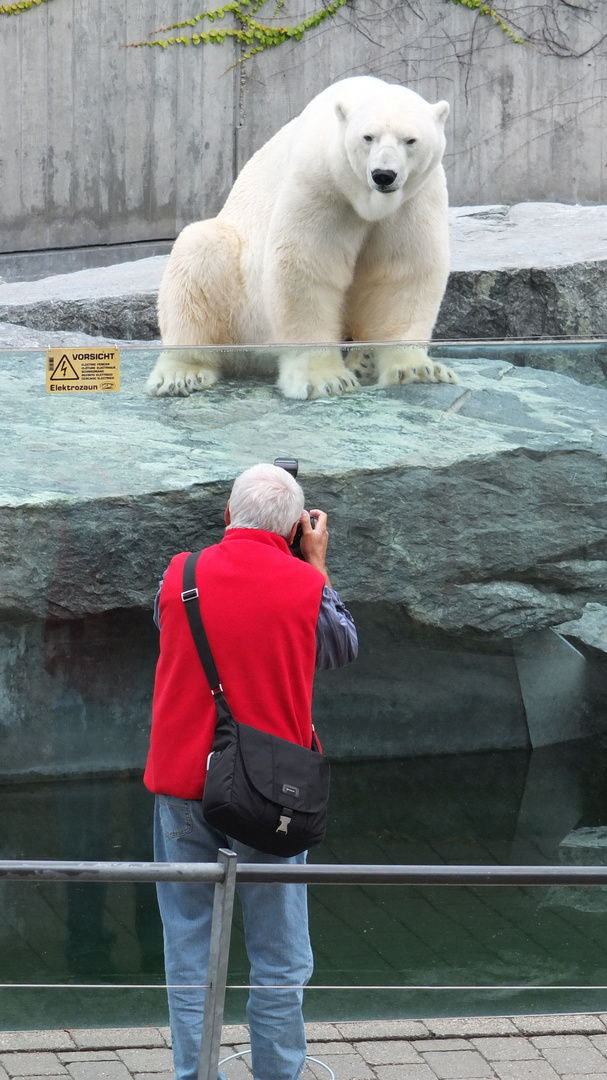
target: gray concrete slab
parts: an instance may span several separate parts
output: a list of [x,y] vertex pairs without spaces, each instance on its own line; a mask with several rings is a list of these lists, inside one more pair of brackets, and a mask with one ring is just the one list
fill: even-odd
[[606,1066],[605,1057],[589,1043],[585,1045],[577,1045],[566,1047],[558,1047],[554,1048],[547,1046],[542,1051],[545,1058],[560,1075],[574,1073],[595,1074],[604,1071]]
[[428,1029],[423,1022],[411,1020],[392,1020],[390,1021],[367,1021],[347,1023],[336,1023],[336,1028],[340,1037],[347,1040],[355,1037],[359,1039],[385,1039],[398,1038],[402,1039],[421,1038],[428,1035]]
[[55,1054],[47,1052],[30,1052],[24,1053],[3,1054],[0,1058],[1,1064],[10,1077],[59,1075],[68,1076],[65,1068],[58,1060]]
[[172,1067],[172,1052],[167,1049],[153,1048],[155,1049],[118,1049],[117,1054],[118,1058],[125,1064],[131,1073],[160,1073]]
[[[408,1042],[401,1040],[393,1040],[389,1041],[356,1042],[357,1051],[369,1066],[405,1064],[424,1064],[424,1059]],[[320,1049],[315,1047],[314,1052],[317,1056],[323,1057]]]
[[479,1078],[493,1075],[492,1069],[488,1067],[488,1063],[472,1048],[447,1051],[430,1051],[422,1054],[422,1058],[440,1080],[468,1080],[468,1078]]
[[67,1068],[70,1076],[75,1080],[130,1080],[131,1075],[124,1064],[118,1060],[113,1061],[103,1060],[98,1062],[74,1062],[69,1064]]
[[7,1051],[49,1050],[60,1051],[74,1049],[76,1045],[68,1032],[50,1030],[48,1031],[8,1031],[0,1032],[0,1053]]
[[506,1017],[474,1017],[472,1018],[442,1018],[425,1020],[425,1025],[434,1035],[441,1036],[457,1035],[470,1037],[475,1036],[492,1036],[513,1035],[517,1034],[517,1029],[511,1020]]
[[522,1034],[529,1035],[560,1034],[598,1034],[607,1026],[599,1014],[551,1014],[545,1015],[513,1017],[513,1021],[515,1025]]
[[533,1041],[522,1037],[509,1037],[499,1038],[484,1037],[472,1039],[472,1043],[481,1054],[489,1061],[499,1061],[535,1059],[540,1058],[540,1051],[533,1045]]
[[493,1067],[500,1080],[558,1080],[558,1074],[547,1061],[542,1060],[536,1061],[514,1061],[494,1063]]
[[588,1047],[592,1045],[590,1037],[584,1034],[563,1034],[561,1035],[547,1035],[534,1037],[529,1040],[534,1046],[540,1049],[571,1049]]
[[[312,1023],[305,1026],[308,1043],[313,1042],[329,1042],[338,1039],[342,1039],[337,1025],[330,1023]],[[243,1027],[242,1030],[248,1038],[248,1030]]]

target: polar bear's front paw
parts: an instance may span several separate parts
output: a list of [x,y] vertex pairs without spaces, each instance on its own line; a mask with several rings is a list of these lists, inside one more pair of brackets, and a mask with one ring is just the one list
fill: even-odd
[[412,347],[402,347],[398,349],[390,349],[382,356],[378,356],[378,367],[379,371],[378,386],[382,387],[415,382],[444,382],[457,383],[457,377],[453,371],[441,363],[430,359],[424,349]]
[[355,390],[359,384],[353,372],[347,369],[342,361],[340,351],[336,349],[325,349],[300,353],[286,354],[281,358],[278,385],[285,397],[302,400],[336,396]]
[[213,367],[203,364],[191,355],[182,358],[179,353],[161,355],[146,384],[147,393],[151,396],[163,397],[168,396],[189,396],[192,392],[209,388],[215,384],[218,378],[217,372]]

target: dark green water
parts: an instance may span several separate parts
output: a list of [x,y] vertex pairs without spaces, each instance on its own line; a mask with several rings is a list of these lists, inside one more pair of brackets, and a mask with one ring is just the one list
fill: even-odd
[[[313,984],[343,987],[387,986],[389,990],[309,990],[306,996],[307,1019],[484,1014],[607,1008],[607,990],[559,990],[558,986],[607,984],[607,890],[530,888],[356,886],[317,886],[310,888],[310,908],[316,967]],[[607,744],[597,739],[538,750],[350,763],[334,765],[330,828],[325,844],[310,856],[314,861],[410,863],[550,863],[567,860],[559,846],[572,829],[607,826]],[[84,983],[162,983],[161,933],[153,885],[0,884],[0,982],[22,984],[0,990],[0,1027],[11,1028],[148,1024],[167,1022],[163,989],[81,988]],[[111,779],[0,787],[1,858],[150,860],[152,799],[137,779]],[[239,915],[235,917],[229,978],[232,983],[247,983],[247,966]],[[417,986],[530,986],[528,990],[401,990],[396,987]],[[243,1020],[244,991],[228,992],[227,1020]],[[68,987],[24,988],[25,983],[65,983]],[[602,861],[596,850],[586,861]]]

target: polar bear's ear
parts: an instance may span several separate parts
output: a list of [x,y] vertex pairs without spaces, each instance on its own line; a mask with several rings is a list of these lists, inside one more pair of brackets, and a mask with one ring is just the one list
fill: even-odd
[[342,103],[338,101],[335,105],[335,111],[337,116],[339,120],[343,121],[347,120],[347,111],[346,107]]
[[443,128],[450,111],[450,107],[447,101],[442,100],[431,106],[433,112],[436,120],[439,125]]

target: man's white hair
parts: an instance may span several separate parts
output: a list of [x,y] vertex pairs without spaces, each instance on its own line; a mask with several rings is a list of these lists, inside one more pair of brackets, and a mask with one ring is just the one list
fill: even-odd
[[299,519],[304,508],[304,495],[302,489],[292,475],[283,468],[269,464],[259,464],[248,469],[235,480],[229,499],[230,521],[228,528],[246,528],[263,530],[275,533],[287,538],[293,526]]

